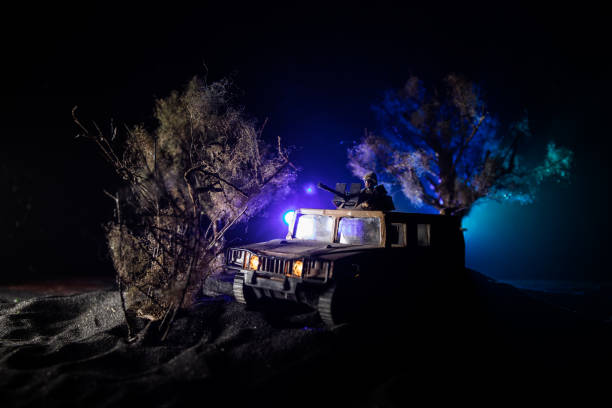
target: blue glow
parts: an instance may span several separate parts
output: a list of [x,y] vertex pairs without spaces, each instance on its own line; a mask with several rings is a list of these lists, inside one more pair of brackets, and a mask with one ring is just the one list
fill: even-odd
[[306,191],[308,194],[312,194],[313,190],[313,189],[312,187],[308,187],[307,186]]
[[292,222],[295,216],[295,210],[288,210],[283,214],[282,218],[285,224],[288,225]]

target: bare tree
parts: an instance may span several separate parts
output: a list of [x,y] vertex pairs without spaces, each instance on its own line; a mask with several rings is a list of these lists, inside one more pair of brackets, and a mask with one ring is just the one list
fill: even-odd
[[168,98],[157,100],[155,114],[158,124],[152,132],[139,125],[129,129],[124,142],[117,151],[113,145],[117,129],[113,127],[109,138],[96,126],[96,132],[91,132],[74,117],[84,136],[94,140],[126,186],[115,195],[107,193],[115,202],[115,219],[106,226],[109,248],[121,284],[127,286],[127,300],[130,308],[153,320],[162,319],[167,331],[178,309],[190,306],[204,279],[223,263],[224,233],[236,223],[243,222],[270,203],[289,192],[289,184],[295,180],[296,172],[279,140],[275,147],[264,143],[261,136],[264,126],[259,126],[233,103],[230,81],[222,80],[209,85],[195,77],[182,92],[173,92]]
[[512,200],[527,203],[532,201],[538,185],[545,179],[567,180],[570,175],[572,152],[549,142],[546,158],[539,166],[525,167],[520,159],[519,149],[531,135],[526,115],[503,132],[498,120],[490,114],[477,86],[471,82],[457,75],[448,75],[439,89],[428,89],[417,77],[411,77],[401,90],[388,92],[381,104],[374,107],[383,124],[381,134],[366,133],[360,142],[348,150],[349,167],[356,176],[361,176],[372,170],[382,173],[384,178],[399,187],[405,196],[416,206],[428,205],[445,214],[466,216],[476,201],[483,199]]

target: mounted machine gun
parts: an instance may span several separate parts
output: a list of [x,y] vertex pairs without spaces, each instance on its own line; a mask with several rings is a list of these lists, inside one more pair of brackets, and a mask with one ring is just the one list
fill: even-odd
[[361,183],[351,183],[348,191],[346,190],[347,186],[347,183],[336,183],[336,188],[334,189],[322,183],[318,183],[317,187],[321,189],[329,192],[335,195],[332,201],[337,208],[347,208],[345,209],[355,208],[359,202],[359,197],[361,193]]

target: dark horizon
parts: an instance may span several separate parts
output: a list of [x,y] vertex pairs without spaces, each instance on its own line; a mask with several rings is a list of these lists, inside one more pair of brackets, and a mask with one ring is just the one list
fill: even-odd
[[[111,263],[104,257],[105,245],[101,224],[111,218],[113,204],[101,191],[117,187],[117,179],[91,143],[73,138],[78,132],[69,112],[77,104],[79,117],[107,127],[111,117],[119,126],[143,123],[151,127],[154,99],[167,96],[171,90],[182,88],[195,74],[211,82],[231,74],[241,94],[238,101],[258,120],[270,119],[264,135],[270,142],[280,135],[285,143],[299,147],[291,159],[302,169],[295,187],[295,196],[270,208],[268,217],[255,219],[249,226],[245,241],[269,239],[283,236],[281,214],[289,208],[331,206],[327,192],[306,193],[305,188],[318,182],[356,181],[347,168],[346,148],[367,129],[376,130],[378,125],[370,108],[388,89],[400,87],[411,73],[431,82],[452,71],[466,76],[484,87],[491,111],[508,124],[527,108],[534,136],[532,154],[540,158],[549,139],[574,150],[576,159],[573,182],[568,185],[545,184],[535,204],[528,206],[490,204],[479,206],[465,219],[468,266],[496,279],[544,279],[607,282],[600,269],[606,264],[609,223],[609,166],[604,154],[611,146],[601,122],[607,109],[604,86],[609,85],[609,65],[603,62],[605,34],[602,10],[534,10],[524,5],[506,9],[451,10],[444,14],[421,8],[306,11],[264,10],[232,16],[231,10],[209,7],[183,11],[154,8],[125,10],[99,6],[86,10],[49,7],[45,9],[15,11],[10,17],[15,22],[2,33],[6,43],[8,72],[4,76],[2,174],[4,222],[2,260],[16,267],[2,276],[4,280],[46,276],[113,275]],[[395,196],[397,209],[415,211],[405,198]],[[242,225],[232,235],[243,234]]]

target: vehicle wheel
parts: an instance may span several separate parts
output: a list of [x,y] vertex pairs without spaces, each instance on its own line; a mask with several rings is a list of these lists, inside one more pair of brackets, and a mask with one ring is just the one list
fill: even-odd
[[317,309],[322,320],[328,327],[333,327],[347,322],[350,308],[350,305],[346,295],[345,297],[346,288],[331,283],[319,296]]
[[241,303],[246,305],[250,305],[254,303],[256,296],[252,288],[244,285],[244,274],[237,273],[234,278],[233,285],[233,293],[235,298],[238,303]]

